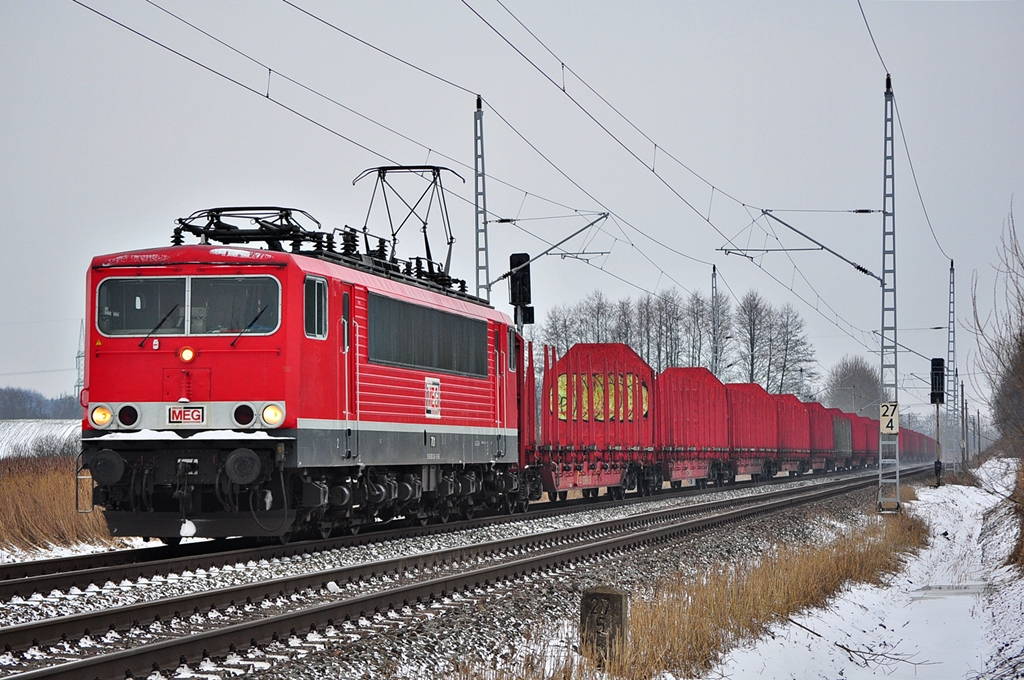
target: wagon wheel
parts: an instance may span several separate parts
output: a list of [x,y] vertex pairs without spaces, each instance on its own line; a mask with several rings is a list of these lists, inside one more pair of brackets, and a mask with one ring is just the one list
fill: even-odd
[[559,491],[558,494],[558,500],[561,501],[565,501],[567,498],[568,492],[567,490],[565,491]]
[[437,516],[440,523],[445,524],[449,522],[452,510],[450,502],[446,501],[438,508]]
[[477,514],[478,510],[475,506],[471,505],[466,505],[462,511],[463,516],[467,520],[472,520]]
[[553,503],[558,501],[558,492],[556,491],[550,491],[548,492],[547,493],[549,502]]
[[528,497],[524,497],[516,503],[516,512],[522,513],[526,513],[528,511],[530,502]]

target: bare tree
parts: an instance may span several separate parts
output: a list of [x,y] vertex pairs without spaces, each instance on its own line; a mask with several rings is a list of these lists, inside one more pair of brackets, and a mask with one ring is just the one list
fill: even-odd
[[768,389],[773,392],[805,395],[807,391],[807,384],[817,378],[814,350],[806,334],[804,320],[789,302],[774,312],[775,321],[774,326],[776,338],[773,357],[774,370],[772,384]]
[[587,342],[603,343],[611,340],[612,331],[614,320],[614,307],[600,290],[595,290],[581,303],[578,315],[583,334]]
[[826,407],[839,408],[847,412],[870,416],[877,416],[877,407],[880,402],[888,399],[888,395],[883,392],[879,370],[871,366],[862,356],[846,355],[831,368],[828,375],[822,402]]
[[612,332],[612,341],[624,343],[632,346],[634,341],[636,323],[634,307],[630,298],[626,297],[617,301],[614,307],[614,324]]
[[724,380],[733,365],[729,359],[733,354],[733,315],[729,298],[723,293],[719,292],[713,299],[709,300],[709,339],[708,358],[705,364],[720,380]]
[[751,383],[763,383],[768,372],[770,354],[768,347],[771,341],[771,333],[772,317],[770,305],[755,291],[751,290],[745,294],[737,308],[734,319],[734,332],[736,336],[737,360],[741,380]]
[[690,294],[685,304],[684,313],[685,319],[683,340],[686,366],[705,366],[710,364],[711,325],[710,318],[711,309],[709,300],[702,295],[699,290]]
[[637,300],[635,307],[636,333],[633,347],[644,360],[651,364],[652,351],[656,343],[655,318],[655,301],[653,295],[647,294]]
[[998,263],[996,267],[997,279],[993,287],[992,311],[983,318],[979,310],[976,274],[972,282],[973,330],[978,340],[979,351],[977,363],[991,390],[989,405],[995,426],[1014,452],[1024,451],[1024,249],[1016,232],[1011,204],[1011,210],[1004,226]]

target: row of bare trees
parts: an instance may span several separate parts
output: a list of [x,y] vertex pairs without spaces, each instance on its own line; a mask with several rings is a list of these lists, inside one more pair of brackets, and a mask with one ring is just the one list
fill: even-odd
[[556,347],[560,355],[575,343],[621,342],[631,346],[656,372],[675,366],[705,366],[722,380],[756,382],[772,393],[789,392],[804,396],[816,376],[814,350],[807,336],[803,319],[790,304],[774,307],[755,291],[749,291],[734,310],[727,296],[720,293],[713,299],[699,290],[686,295],[673,288],[654,295],[612,300],[596,290],[579,302],[554,306],[534,334],[543,343]]

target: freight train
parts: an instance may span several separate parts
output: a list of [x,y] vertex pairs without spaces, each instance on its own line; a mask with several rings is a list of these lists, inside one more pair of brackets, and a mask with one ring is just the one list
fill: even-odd
[[[723,384],[703,368],[670,368],[658,374],[623,344],[576,345],[560,358],[546,348],[538,391],[532,347],[518,334],[511,318],[471,294],[430,257],[399,260],[383,238],[373,246],[366,229],[312,230],[301,224],[304,212],[282,208],[218,208],[178,220],[170,246],[94,257],[87,275],[86,347],[80,475],[92,479],[92,505],[102,507],[112,535],[180,540],[182,536],[323,537],[400,517],[423,523],[488,511],[521,512],[546,493],[556,502],[577,488],[586,497],[622,497],[629,489],[651,495],[667,484],[722,485],[748,474],[755,479],[869,464],[877,459],[878,423],[744,384]],[[934,453],[934,441],[906,430],[900,439],[905,460]],[[184,244],[186,233],[199,237],[199,244]]]

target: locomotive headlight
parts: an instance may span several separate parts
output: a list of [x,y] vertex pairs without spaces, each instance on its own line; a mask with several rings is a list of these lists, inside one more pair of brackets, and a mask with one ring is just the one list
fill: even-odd
[[282,406],[277,404],[272,403],[267,405],[262,409],[261,416],[264,423],[270,427],[276,427],[281,424],[284,418],[284,410]]
[[104,428],[110,424],[113,418],[113,414],[110,408],[104,405],[97,405],[90,412],[90,420],[95,427]]
[[194,349],[190,347],[186,346],[180,349],[178,353],[179,358],[182,362],[187,363],[191,362],[195,359],[196,353]]

